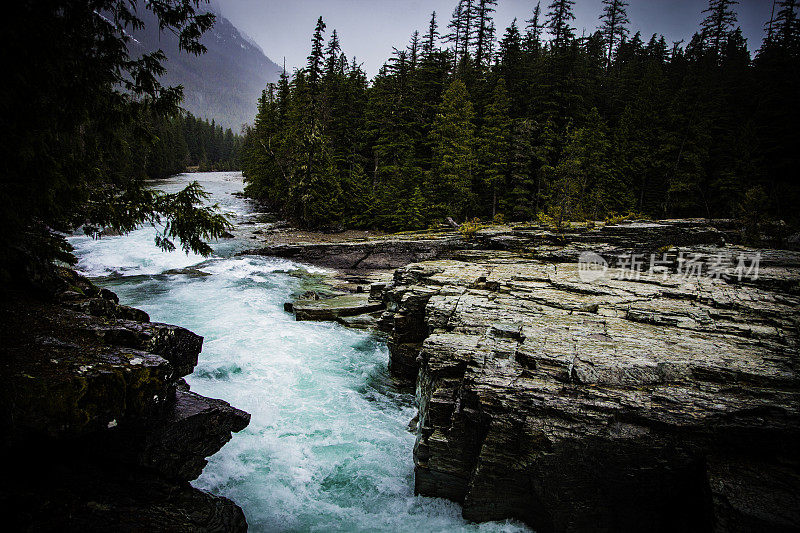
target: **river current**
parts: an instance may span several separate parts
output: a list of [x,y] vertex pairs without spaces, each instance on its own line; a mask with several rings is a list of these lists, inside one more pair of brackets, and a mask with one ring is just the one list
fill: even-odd
[[283,308],[283,303],[317,283],[324,270],[282,259],[234,255],[253,246],[252,229],[268,224],[248,201],[234,194],[242,190],[241,172],[182,174],[158,183],[160,189],[172,192],[197,179],[211,195],[210,201],[233,216],[234,238],[213,243],[214,255],[208,259],[179,251],[164,253],[154,246],[155,229],[146,226],[126,235],[92,239],[78,234],[69,238],[79,258],[78,270],[119,294],[122,303],[146,310],[154,321],[181,325],[205,337],[198,366],[187,379],[193,392],[227,401],[252,415],[251,423],[210,459],[202,475],[193,483],[196,487],[230,498],[243,508],[251,531],[405,531],[417,533],[432,531],[524,531],[524,527],[513,521],[477,525],[465,522],[456,503],[413,495],[413,436],[406,428],[415,411],[412,392],[396,388],[387,371],[388,351],[382,338],[329,323],[296,322]]

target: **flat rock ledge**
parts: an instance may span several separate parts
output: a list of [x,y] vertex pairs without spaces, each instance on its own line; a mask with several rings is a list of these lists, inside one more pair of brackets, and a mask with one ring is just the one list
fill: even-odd
[[[484,232],[481,246],[452,252],[450,258],[410,264],[398,269],[382,297],[387,308],[378,325],[389,334],[390,368],[396,377],[415,380],[419,411],[414,452],[416,493],[461,501],[465,518],[476,521],[518,518],[540,533],[579,531],[800,531],[800,458],[795,450],[800,437],[800,381],[797,376],[800,341],[800,254],[783,250],[754,250],[724,244],[720,232],[698,223],[672,223],[639,228],[607,229],[574,237],[552,237],[543,230]],[[577,262],[581,252],[598,250],[608,260],[621,253],[669,253],[662,269],[637,273],[611,266],[599,279],[585,280]],[[730,263],[712,275],[687,275],[680,267],[681,254],[690,254],[708,267],[719,254],[727,255],[761,253],[761,277],[739,279]]]
[[[367,320],[367,318],[384,309],[383,301],[371,299],[369,294],[345,294],[328,298],[318,299],[300,299],[287,306],[285,310],[294,312],[297,321],[341,321],[348,325],[357,325]],[[361,322],[354,318],[359,316],[361,317]]]
[[2,444],[6,457],[13,457],[4,470],[6,477],[0,496],[13,530],[106,531],[246,531],[247,525],[241,509],[231,501],[194,488],[188,483],[200,475],[207,459],[249,423],[250,415],[223,402],[192,393],[182,377],[192,372],[202,347],[203,338],[183,328],[151,322],[145,312],[119,305],[117,296],[71,271],[61,271],[59,291],[47,298],[12,292],[0,307],[2,383]]
[[393,269],[412,262],[439,258],[445,255],[451,250],[463,247],[463,242],[455,235],[449,234],[434,238],[413,239],[392,237],[372,240],[335,243],[321,243],[273,244],[242,252],[238,255],[260,255],[286,258],[345,271],[360,270]]

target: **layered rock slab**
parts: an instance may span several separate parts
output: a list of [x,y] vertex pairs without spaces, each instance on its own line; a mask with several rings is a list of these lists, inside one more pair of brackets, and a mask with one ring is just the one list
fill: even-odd
[[[470,260],[425,262],[398,269],[385,297],[388,310],[381,326],[390,333],[391,367],[396,376],[416,375],[419,419],[415,456],[417,492],[464,502],[464,516],[475,521],[519,517],[540,531],[711,529],[741,529],[730,524],[759,524],[783,531],[800,527],[798,514],[784,506],[798,494],[797,458],[792,446],[800,434],[797,368],[798,296],[706,277],[689,278],[666,272],[627,280],[624,272],[590,284],[581,280],[575,263],[547,263],[510,253],[473,253]],[[768,499],[742,489],[755,480],[770,489]],[[765,465],[748,469],[725,467],[720,464]]]
[[297,320],[324,321],[335,321],[341,318],[351,317],[381,311],[384,307],[382,302],[370,299],[370,294],[349,294],[316,300],[310,299],[303,299],[294,301],[291,306]]

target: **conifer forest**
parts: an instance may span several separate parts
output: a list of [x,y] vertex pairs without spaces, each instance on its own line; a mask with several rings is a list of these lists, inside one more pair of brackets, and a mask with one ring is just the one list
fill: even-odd
[[800,188],[797,178],[800,77],[800,22],[796,0],[776,0],[771,19],[764,21],[765,41],[755,50],[737,25],[736,0],[709,0],[701,25],[688,41],[668,42],[663,36],[632,33],[625,0],[604,0],[595,33],[578,32],[574,26],[574,0],[539,3],[504,29],[495,27],[492,17],[499,0],[459,0],[449,20],[434,12],[427,28],[413,33],[407,46],[395,50],[371,81],[359,63],[343,51],[336,30],[329,31],[321,17],[315,25],[306,67],[283,75],[263,91],[254,124],[246,130],[241,157],[248,193],[306,228],[358,227],[400,230],[431,226],[449,217],[459,222],[476,218],[520,221],[546,217],[550,221],[593,220],[632,214],[656,218],[692,217],[781,219],[797,225]]

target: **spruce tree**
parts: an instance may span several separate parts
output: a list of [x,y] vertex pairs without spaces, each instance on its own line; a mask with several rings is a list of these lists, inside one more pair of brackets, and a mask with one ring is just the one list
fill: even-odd
[[337,32],[334,28],[325,50],[325,74],[328,76],[332,76],[335,72],[339,63],[341,48]]
[[490,194],[490,210],[492,218],[497,215],[498,198],[503,196],[504,192],[503,188],[506,181],[509,166],[511,143],[511,121],[509,115],[509,102],[504,79],[500,78],[497,82],[490,102],[485,113],[483,126],[478,139],[478,148],[481,176],[484,187]]
[[438,38],[439,40],[438,24],[436,18],[436,12],[434,11],[431,15],[428,31],[422,47],[423,56],[428,57],[432,55],[437,46]]
[[554,48],[559,49],[565,47],[568,42],[574,38],[574,28],[570,25],[570,21],[574,20],[575,16],[573,12],[574,0],[555,0],[548,6],[547,25],[553,37],[552,43]]
[[475,200],[471,187],[476,164],[474,151],[475,147],[474,127],[472,123],[474,112],[466,87],[462,81],[454,80],[445,92],[431,133],[434,147],[433,166],[429,174],[427,187],[434,214],[438,216],[451,216],[464,220],[473,214]]
[[541,36],[544,26],[541,15],[541,2],[537,2],[531,19],[526,20],[527,25],[526,28],[526,48],[528,53],[537,53],[541,46]]
[[495,39],[495,30],[491,14],[495,12],[498,0],[478,0],[477,19],[477,31],[476,42],[475,61],[477,65],[482,65],[491,59],[492,45]]
[[629,31],[626,25],[630,22],[627,15],[626,6],[629,4],[623,0],[603,0],[604,7],[603,12],[599,19],[603,21],[601,30],[606,46],[606,69],[610,66],[616,45],[625,38]]
[[312,39],[312,47],[311,52],[307,59],[308,82],[311,89],[315,92],[321,79],[324,57],[323,53],[324,39],[323,34],[326,28],[326,25],[321,17],[319,17],[316,25]]
[[720,55],[724,47],[730,33],[733,29],[736,23],[737,19],[736,13],[731,9],[733,5],[739,4],[737,0],[709,0],[708,7],[702,12],[707,14],[706,18],[701,22],[702,35],[707,46],[713,51],[716,56]]
[[[771,20],[772,33],[752,62],[744,38],[726,19],[720,39],[715,38],[720,2],[713,2],[707,18],[709,27],[683,47],[656,34],[644,42],[639,33],[627,39],[625,1],[606,0],[601,31],[574,39],[572,1],[550,1],[546,19],[537,8],[524,38],[514,21],[502,37],[494,64],[488,60],[494,40],[481,32],[492,27],[484,9],[494,3],[460,0],[451,23],[448,48],[440,48],[435,12],[424,36],[395,51],[370,84],[356,62],[350,66],[328,43],[317,94],[310,85],[311,64],[291,79],[284,74],[274,91],[270,112],[276,125],[267,131],[258,120],[245,139],[245,168],[272,165],[267,189],[288,191],[276,197],[289,218],[309,224],[353,224],[391,229],[411,227],[446,216],[462,218],[501,212],[518,221],[545,211],[562,218],[598,217],[634,209],[656,216],[733,216],[762,190],[768,216],[793,216],[789,206],[799,196],[793,173],[800,164],[792,143],[798,136],[797,76],[798,50],[796,0],[781,0]],[[306,207],[327,198],[307,186],[312,182],[340,193],[336,216],[324,221]],[[259,163],[256,146],[271,146],[277,157]],[[553,37],[549,46],[540,46],[542,27],[548,27]],[[203,136],[197,137],[203,153],[214,153]]]

